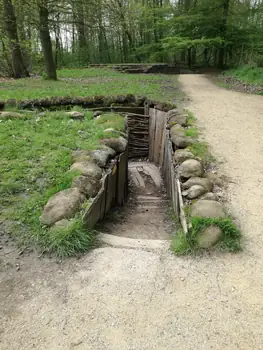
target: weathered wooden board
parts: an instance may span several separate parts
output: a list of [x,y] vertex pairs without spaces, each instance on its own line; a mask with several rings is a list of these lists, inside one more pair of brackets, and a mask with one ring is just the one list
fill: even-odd
[[107,213],[108,213],[112,206],[116,205],[123,205],[127,199],[128,193],[128,150],[127,150],[119,156],[116,160],[114,167],[106,174],[102,181],[102,186],[98,194],[95,198],[90,207],[84,215],[83,219],[84,223],[87,228],[93,228],[98,221],[104,218]]
[[117,161],[114,165],[112,170],[110,174],[109,172],[107,187],[106,200],[106,204],[105,211],[106,213],[110,210],[112,206],[114,206],[116,202],[117,184],[117,178],[118,164]]
[[104,194],[104,188],[103,186],[95,198],[87,212],[84,214],[83,221],[85,226],[90,229],[94,227],[95,225],[99,220],[101,216],[101,208],[103,200]]
[[149,158],[150,162],[153,162],[154,160],[154,150],[155,138],[156,120],[156,110],[152,108],[150,108],[149,111],[149,117],[150,115],[149,124]]
[[108,178],[109,174],[106,174],[108,175],[104,175],[106,176],[104,177],[102,186],[103,190],[101,197],[101,201],[100,214],[100,219],[103,219],[105,217],[106,211],[105,212],[106,204],[106,197],[108,182]]
[[163,115],[163,119],[162,136],[162,140],[160,146],[159,164],[161,166],[163,166],[164,151],[165,147],[166,129],[167,117],[167,113],[161,112]]
[[117,191],[116,204],[119,205],[123,205],[126,199],[126,195],[127,177],[127,169],[128,155],[127,151],[120,155],[118,164],[117,183]]

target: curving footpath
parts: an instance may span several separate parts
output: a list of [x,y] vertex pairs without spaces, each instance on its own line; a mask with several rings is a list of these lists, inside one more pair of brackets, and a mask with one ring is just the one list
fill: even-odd
[[205,350],[209,349],[226,350],[263,350],[263,192],[263,97],[243,94],[222,89],[214,85],[203,76],[184,75],[180,77],[181,85],[190,99],[188,107],[195,113],[214,154],[223,162],[222,171],[230,178],[228,208],[237,219],[244,234],[244,252],[235,255],[227,254],[209,255],[198,258],[175,258],[164,245],[146,246],[107,246],[97,249],[78,260],[72,259],[58,265],[51,261],[24,257],[19,271],[5,267],[0,269],[0,349],[39,350],[127,350]]

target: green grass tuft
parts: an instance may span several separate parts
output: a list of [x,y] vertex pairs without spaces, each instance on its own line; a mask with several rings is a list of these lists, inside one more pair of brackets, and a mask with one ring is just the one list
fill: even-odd
[[208,144],[205,142],[195,142],[194,144],[188,147],[188,148],[195,156],[200,158],[204,163],[207,163],[215,161],[215,159],[211,154],[209,150]]
[[183,231],[181,230],[176,233],[176,234],[173,238],[171,248],[173,252],[177,255],[192,255],[195,249],[195,248],[190,242]]
[[196,239],[201,231],[210,226],[218,226],[222,231],[222,237],[219,243],[215,247],[216,250],[227,252],[236,252],[241,251],[241,233],[240,231],[233,222],[231,218],[205,218],[195,217],[191,219],[191,223],[192,227],[187,237],[182,231],[176,234],[172,242],[172,250],[175,254],[180,255],[190,255],[195,254],[203,250],[198,245]]
[[86,229],[83,226],[82,218],[78,217],[71,220],[71,221],[69,226],[64,228],[52,228],[49,232],[49,241],[47,245],[45,241],[44,249],[49,252],[55,252],[58,258],[62,259],[71,256],[75,256],[79,254],[87,251],[94,247],[96,243],[96,237],[94,232]]
[[186,130],[185,131],[185,136],[189,136],[195,138],[199,137],[198,136],[198,130],[196,128],[192,127]]
[[187,111],[188,116],[187,123],[189,126],[193,126],[195,123],[197,119],[194,114],[190,111]]

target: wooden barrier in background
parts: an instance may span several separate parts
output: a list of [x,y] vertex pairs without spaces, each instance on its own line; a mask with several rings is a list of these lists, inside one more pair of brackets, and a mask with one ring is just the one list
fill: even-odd
[[123,205],[127,199],[128,193],[128,149],[117,157],[113,166],[102,179],[102,187],[87,211],[84,215],[83,220],[86,227],[90,229],[93,228],[98,221],[105,218],[105,216],[110,210],[113,206],[118,205]]

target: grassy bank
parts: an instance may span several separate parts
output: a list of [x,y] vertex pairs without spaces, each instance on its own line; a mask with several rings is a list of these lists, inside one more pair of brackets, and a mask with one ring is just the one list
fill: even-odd
[[245,83],[258,85],[263,86],[263,68],[248,66],[243,66],[238,68],[225,71],[223,75],[230,76],[231,76]]
[[[59,191],[71,187],[73,177],[78,173],[68,171],[71,165],[71,152],[78,149],[91,150],[100,148],[100,139],[105,137],[103,130],[110,127],[119,130],[124,130],[124,121],[122,116],[111,114],[105,114],[102,119],[94,120],[90,112],[85,112],[85,120],[70,120],[63,111],[59,112],[48,112],[43,116],[39,116],[39,112],[24,115],[24,119],[6,120],[1,120],[0,127],[0,223],[6,232],[13,236],[20,245],[36,245],[45,251],[54,251],[60,256],[71,255],[87,249],[93,241],[91,235],[81,229],[81,216],[76,216],[71,225],[68,229],[60,229],[55,232],[40,225],[39,218],[44,206],[50,197]],[[84,203],[83,210],[85,210],[88,203]],[[112,136],[107,133],[107,137]]]

